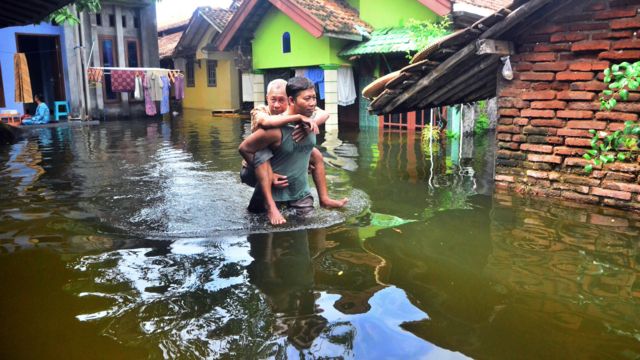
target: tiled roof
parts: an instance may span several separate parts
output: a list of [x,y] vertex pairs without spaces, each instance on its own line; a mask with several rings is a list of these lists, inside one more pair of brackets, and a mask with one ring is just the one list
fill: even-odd
[[159,55],[160,59],[171,57],[175,48],[179,41],[183,33],[182,31],[170,34],[163,37],[158,38],[159,51]]
[[357,10],[353,8],[344,0],[289,0],[304,10],[307,14],[311,16],[321,23],[326,32],[338,34],[345,34],[362,35],[355,26],[358,26],[367,31],[371,31],[372,27],[368,24],[359,18],[359,14]]
[[185,19],[175,22],[177,21],[167,23],[159,24],[158,25],[157,30],[158,28],[158,33],[164,32],[169,30],[181,27],[185,27],[189,24],[190,17]]
[[367,41],[355,44],[347,48],[340,52],[339,56],[346,56],[395,53],[399,53],[418,50],[416,45],[408,29],[400,27],[398,28],[386,28],[374,30],[371,34],[371,38]]
[[511,5],[512,0],[456,0],[455,3],[463,3],[496,11],[507,6]]
[[220,8],[213,8],[209,6],[198,7],[198,9],[205,17],[212,22],[213,26],[216,27],[219,32],[223,31],[225,27],[231,18],[233,14],[233,12],[229,10]]

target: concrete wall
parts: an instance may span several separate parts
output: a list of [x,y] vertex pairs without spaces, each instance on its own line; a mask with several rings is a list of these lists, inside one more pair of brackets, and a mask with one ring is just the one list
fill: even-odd
[[238,71],[235,67],[231,53],[213,53],[208,56],[208,59],[217,60],[216,77],[216,87],[208,87],[207,82],[207,59],[202,59],[194,65],[195,75],[195,87],[185,87],[185,98],[182,105],[186,108],[208,110],[218,110],[239,109],[240,105],[239,86],[239,78]]
[[590,163],[581,156],[591,148],[592,130],[609,133],[622,129],[625,121],[638,121],[640,110],[638,93],[632,93],[628,102],[620,102],[613,111],[600,110],[599,98],[606,85],[603,81],[603,70],[611,65],[625,61],[637,61],[639,45],[635,33],[640,27],[637,15],[640,5],[617,7],[614,1],[586,1],[573,8],[570,17],[563,13],[535,27],[517,41],[518,51],[511,59],[515,72],[513,81],[499,80],[499,117],[497,131],[498,146],[496,176],[496,187],[535,195],[616,207],[640,209],[640,165],[637,160],[596,166],[592,173],[586,173],[584,166]]
[[[6,107],[0,109],[11,109],[18,110],[21,114],[23,111],[23,103],[15,103],[15,90],[14,67],[13,59],[17,49],[16,38],[16,34],[51,35],[55,35],[60,36],[60,45],[64,50],[65,40],[65,35],[62,27],[44,23],[37,25],[30,25],[4,28],[0,29],[0,65],[2,69],[2,78]],[[70,98],[67,54],[63,51],[61,51],[66,98]],[[51,109],[54,104],[48,104]]]

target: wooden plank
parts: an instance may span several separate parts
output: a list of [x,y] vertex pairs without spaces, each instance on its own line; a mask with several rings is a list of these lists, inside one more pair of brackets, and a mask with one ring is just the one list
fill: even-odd
[[475,55],[476,47],[475,42],[472,42],[441,64],[426,76],[424,77],[406,91],[400,94],[383,108],[383,112],[387,113],[391,111],[423,89],[439,78],[451,68],[468,58]]
[[485,55],[489,54],[494,55],[507,56],[515,54],[514,45],[512,42],[508,41],[489,39],[481,39],[477,41],[477,55]]
[[498,23],[485,32],[480,37],[480,39],[496,38],[503,34],[515,25],[548,3],[553,0],[532,0],[512,11],[503,21]]

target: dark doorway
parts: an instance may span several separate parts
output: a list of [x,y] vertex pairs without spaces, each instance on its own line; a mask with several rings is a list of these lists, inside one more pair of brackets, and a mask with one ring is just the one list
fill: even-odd
[[[56,35],[50,35],[16,34],[16,39],[17,51],[25,53],[27,60],[33,94],[42,94],[49,108],[53,109],[54,102],[66,100],[65,88],[60,45],[60,37]],[[32,104],[24,104],[24,109],[25,113],[33,114],[36,106],[33,102]]]

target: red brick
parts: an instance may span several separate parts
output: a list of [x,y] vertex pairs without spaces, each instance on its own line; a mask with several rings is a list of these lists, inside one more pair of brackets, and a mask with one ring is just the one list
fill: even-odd
[[617,9],[604,11],[600,11],[594,14],[593,19],[597,20],[618,19],[632,17],[636,16],[636,12],[637,12],[636,8],[627,8],[625,9]]
[[542,63],[536,63],[532,66],[532,70],[535,71],[551,71],[555,72],[562,71],[566,70],[568,68],[569,64],[568,62],[546,62]]
[[550,120],[548,119],[534,119],[530,122],[532,126],[543,127],[551,127],[562,128],[565,126],[565,122],[563,120],[555,119]]
[[498,142],[498,147],[502,149],[518,150],[520,146],[520,144],[519,143],[509,142]]
[[532,34],[551,34],[559,32],[564,31],[565,27],[564,25],[556,24],[546,24],[548,25],[541,26],[532,31]]
[[623,200],[631,200],[631,193],[628,192],[618,191],[595,187],[591,189],[591,194],[595,195],[600,196],[618,199]]
[[559,81],[588,81],[594,79],[594,74],[591,72],[574,72],[569,71],[565,72],[560,72],[556,74],[556,79]]
[[500,109],[499,109],[498,113],[502,118],[502,116],[507,117],[515,117],[520,116],[520,111],[519,109],[507,108],[502,108]]
[[517,142],[526,142],[527,140],[527,136],[517,134],[519,135],[513,135],[512,140],[512,141]]
[[613,45],[612,49],[616,50],[627,49],[640,49],[640,40],[638,39],[627,39],[623,40],[620,40],[613,43]]
[[622,181],[623,182],[631,183],[635,182],[636,178],[636,175],[632,173],[628,174],[624,173],[620,173],[616,172],[608,171],[606,175],[606,180],[614,181],[618,182]]
[[501,108],[516,108],[520,109],[529,107],[530,103],[519,98],[509,97],[501,97],[498,101],[498,106]]
[[553,118],[555,115],[555,111],[551,110],[541,110],[525,109],[521,111],[520,115],[523,117],[532,117],[549,118]]
[[[583,167],[589,164],[592,164],[592,162],[580,157],[581,158],[570,157],[572,158],[566,158],[564,162],[564,166],[568,166]],[[601,168],[599,167],[593,166],[595,167],[593,168]]]
[[498,124],[503,125],[512,125],[513,123],[513,118],[503,117],[502,117],[498,120]]
[[[565,175],[564,177],[563,175],[563,181],[568,183],[589,186],[597,186],[601,185],[599,180],[584,176]],[[587,162],[589,162],[585,160],[580,158],[580,160]]]
[[640,113],[640,103],[632,103],[626,102],[628,103],[618,103],[615,108],[615,110],[621,112],[625,112]]
[[569,70],[576,71],[597,71],[606,69],[611,64],[607,61],[582,61],[580,62],[576,62],[569,65]]
[[535,53],[525,53],[517,55],[518,58],[523,61],[538,62],[546,62],[555,61],[556,59],[556,54],[552,52],[537,52]]
[[546,91],[537,91],[527,92],[523,93],[521,97],[522,97],[523,100],[551,100],[555,98],[557,92],[549,90],[544,90]]
[[564,140],[562,137],[546,137],[545,140],[545,142],[550,144],[559,145],[563,144]]
[[520,96],[524,91],[521,89],[509,88],[505,88],[501,90],[499,94],[500,97],[515,97]]
[[574,23],[569,25],[569,30],[574,31],[583,31],[604,30],[608,30],[609,28],[609,24],[605,22],[598,23],[594,22],[593,22],[591,18],[588,18],[589,21],[581,23]]
[[521,144],[520,149],[524,151],[536,152],[545,153],[549,154],[553,152],[553,147],[550,145],[546,145],[526,144]]
[[515,179],[513,176],[503,175],[498,175],[498,174],[493,178],[497,181],[507,182],[511,182],[511,183],[515,181]]
[[524,62],[522,61],[515,64],[513,64],[513,69],[518,72],[527,71],[531,71],[533,67],[533,64],[528,62]]
[[524,81],[553,81],[555,76],[555,74],[554,73],[546,72],[523,72],[525,73],[520,73],[519,78]]
[[567,108],[567,110],[580,110],[595,111],[599,111],[601,106],[600,103],[592,102],[570,102]]
[[622,130],[620,131],[624,130],[625,126],[624,123],[620,122],[615,122],[617,123],[609,123],[607,127],[607,130],[615,132],[615,131]]
[[626,121],[637,121],[638,119],[638,115],[634,113],[611,112],[597,112],[596,115],[596,119],[601,120]]
[[596,33],[592,34],[592,39],[595,40],[606,39],[610,39],[631,38],[633,35],[633,31],[626,30],[624,31],[620,31],[606,32]]
[[521,132],[519,127],[515,126],[510,126],[500,125],[496,127],[497,132],[502,133],[510,133],[517,134]]
[[609,164],[605,167],[609,170],[621,172],[637,173],[636,172],[640,171],[640,165],[636,164],[626,163],[617,162],[615,163]]
[[590,138],[593,136],[587,131],[589,130],[584,130],[570,129],[567,128],[563,129],[559,129],[557,135],[562,136],[582,137],[586,137]]
[[537,162],[553,163],[557,164],[561,164],[562,162],[562,157],[553,155],[546,155],[532,154],[528,154],[527,159],[528,161]]
[[557,92],[557,98],[561,100],[592,100],[596,98],[596,94],[591,92],[577,91],[565,91],[561,92]]
[[583,33],[577,32],[570,32],[568,33],[560,33],[552,34],[550,38],[550,42],[554,43],[563,42],[572,42],[581,41],[587,39],[587,35]]
[[562,118],[583,119],[592,119],[593,117],[593,112],[589,111],[567,110],[561,110],[557,112],[557,117]]
[[527,176],[528,176],[539,179],[547,179],[549,178],[549,174],[548,172],[532,170],[527,170],[526,172]]
[[569,146],[580,147],[591,147],[591,143],[590,145],[591,140],[586,138],[566,138],[565,141],[565,145]]
[[496,138],[501,141],[511,141],[512,137],[512,135],[508,133],[501,133],[497,134]]
[[552,86],[553,85],[547,82],[538,82],[540,83],[535,83],[531,84],[531,90],[535,91],[539,91],[550,90]]
[[622,60],[636,60],[640,58],[640,50],[628,50],[624,51],[620,50],[618,51],[613,51],[603,52],[598,55],[598,59],[615,60],[617,61]]
[[622,29],[631,29],[640,28],[640,17],[636,17],[634,18],[616,19],[611,21],[610,24],[611,29],[615,30]]
[[566,43],[563,44],[559,43],[552,44],[544,43],[538,43],[540,44],[535,44],[532,50],[534,52],[559,52],[570,51],[571,45],[572,44]]
[[623,183],[617,182],[607,181],[603,181],[602,185],[601,185],[603,188],[621,191],[628,192],[640,193],[640,185],[636,184]]
[[531,108],[534,109],[563,109],[566,107],[567,103],[563,101],[554,100],[552,101],[535,101],[531,103]]
[[586,203],[592,204],[596,204],[600,201],[597,197],[588,195],[583,195],[570,191],[564,191],[561,193],[561,197],[568,200]]
[[523,128],[523,132],[524,134],[537,135],[554,135],[556,134],[558,129],[554,128],[536,127],[531,126],[527,126]]
[[582,156],[586,151],[586,149],[567,147],[555,147],[554,149],[554,153],[555,155],[568,156]]
[[552,188],[556,189],[573,191],[584,194],[588,194],[589,192],[589,187],[587,186],[576,185],[572,184],[558,183],[557,182],[552,184]]
[[598,92],[606,89],[606,85],[602,82],[594,80],[595,81],[581,82],[575,82],[571,84],[570,89],[574,91],[598,91]]
[[524,126],[528,125],[529,121],[529,119],[527,118],[523,118],[517,117],[519,118],[515,118],[513,122],[514,125],[523,126]]
[[568,121],[566,127],[570,129],[585,129],[590,130],[588,129],[602,130],[606,128],[607,124],[606,122],[600,121],[579,121],[575,120],[573,121]]
[[582,41],[573,43],[571,49],[572,52],[579,52],[600,51],[605,51],[610,50],[611,42],[606,40],[592,40],[590,41]]

